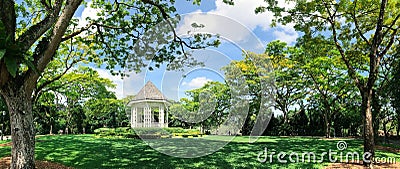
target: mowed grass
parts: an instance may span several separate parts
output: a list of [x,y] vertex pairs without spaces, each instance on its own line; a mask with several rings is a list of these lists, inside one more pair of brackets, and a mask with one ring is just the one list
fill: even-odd
[[[348,139],[343,139],[347,144],[348,148],[341,152],[337,148],[337,142],[341,140],[329,140],[307,137],[260,137],[255,143],[249,143],[249,137],[237,137],[222,148],[211,154],[196,158],[179,158],[166,155],[155,150],[147,145],[144,141],[136,139],[106,138],[98,138],[93,135],[63,135],[59,136],[43,136],[38,138],[36,144],[36,160],[45,160],[59,163],[76,168],[323,168],[329,164],[329,159],[326,155],[322,163],[304,162],[293,163],[288,161],[287,163],[279,163],[276,155],[280,152],[285,152],[289,154],[293,152],[300,154],[304,152],[315,152],[317,161],[321,159],[321,154],[330,150],[340,153],[355,152],[363,153],[362,140]],[[202,139],[219,142],[228,142],[232,137],[222,136],[208,136],[197,140],[201,145]],[[276,152],[271,163],[268,156],[266,163],[259,162],[257,156],[267,148],[268,154],[272,152]],[[382,157],[394,157],[400,160],[400,155],[395,153],[377,151],[377,156]],[[0,156],[10,156],[10,147],[0,147]],[[179,138],[174,141],[183,141],[197,138]],[[171,152],[172,150],[177,147],[171,147]],[[286,161],[289,155],[286,155]],[[163,148],[169,149],[168,146]]]

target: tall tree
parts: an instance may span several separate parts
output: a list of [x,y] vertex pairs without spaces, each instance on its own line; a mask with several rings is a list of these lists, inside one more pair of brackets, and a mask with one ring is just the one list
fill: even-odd
[[[371,167],[374,154],[374,145],[375,147],[372,119],[371,105],[373,88],[378,77],[379,68],[382,58],[399,43],[397,40],[398,36],[400,12],[398,8],[400,1],[376,0],[371,1],[369,0],[343,0],[339,1],[331,0],[318,0],[314,1],[294,0],[289,2],[293,3],[295,7],[289,8],[280,6],[274,1],[267,1],[269,6],[256,8],[256,12],[263,12],[268,10],[274,13],[275,18],[274,23],[279,22],[283,24],[287,24],[292,23],[297,31],[301,31],[311,44],[314,42],[314,37],[322,35],[333,40],[333,44],[338,51],[347,68],[349,75],[359,90],[362,97],[362,112],[364,119],[364,152],[373,155],[367,157],[364,164]],[[366,60],[369,62],[367,67],[363,66],[362,60]]]
[[223,83],[217,82],[211,82],[207,83],[203,86],[199,88],[191,90],[185,92],[188,98],[183,98],[180,100],[180,104],[175,104],[170,107],[171,114],[182,122],[186,125],[192,125],[189,123],[198,123],[202,129],[207,130],[216,129],[220,127],[227,119],[229,114],[230,102],[230,91],[229,86]]
[[275,93],[275,107],[283,113],[283,126],[287,122],[287,118],[290,108],[299,103],[299,101],[305,97],[306,93],[304,86],[300,85],[306,83],[303,79],[304,74],[298,66],[296,59],[300,53],[299,49],[295,47],[290,47],[284,42],[278,41],[274,41],[267,44],[264,57],[268,58],[272,64],[274,75],[275,81],[274,85]]
[[397,48],[397,49],[394,55],[397,59],[393,62],[392,61],[393,66],[392,64],[393,69],[392,69],[390,74],[391,74],[388,84],[388,90],[390,91],[389,93],[391,97],[390,102],[396,112],[396,116],[395,118],[397,122],[397,129],[396,134],[397,132],[397,137],[400,137],[400,87],[399,89],[400,81],[400,48]]
[[110,97],[108,98],[100,98],[96,99],[94,98],[89,100],[84,103],[85,115],[86,119],[84,119],[83,128],[88,129],[84,132],[90,132],[97,128],[104,127],[108,127],[127,126],[128,122],[128,118],[124,109],[124,105],[122,100],[119,100],[115,98]]
[[[84,124],[85,126],[87,124],[82,122],[86,119],[86,115],[82,108],[84,104],[93,100],[97,100],[105,105],[104,106],[111,104],[116,98],[115,94],[109,91],[110,88],[115,88],[115,85],[109,79],[101,78],[99,74],[94,69],[87,67],[78,67],[72,71],[63,75],[57,80],[55,80],[42,87],[33,105],[35,121],[39,123],[43,130],[37,131],[44,134],[47,133],[53,134],[53,127],[58,126],[57,130],[66,130],[66,128],[76,133],[82,133]],[[65,121],[65,125],[59,125],[58,119]],[[105,99],[110,99],[109,102],[102,101]],[[45,128],[44,127],[50,128],[50,131]],[[100,105],[95,105],[100,108]],[[85,106],[86,109],[89,106]]]
[[349,77],[346,76],[346,68],[337,51],[334,47],[330,46],[331,43],[323,38],[316,37],[313,39],[319,43],[304,43],[303,39],[299,38],[297,46],[301,46],[303,53],[302,57],[297,59],[300,68],[305,75],[305,78],[311,82],[307,87],[314,92],[313,93],[323,105],[323,113],[325,124],[325,136],[330,139],[331,135],[332,119],[340,112],[339,109],[338,104],[344,96],[349,95],[352,90],[351,86],[348,82]]
[[[118,67],[139,71],[144,66],[143,59],[153,60],[158,67],[162,62],[182,63],[189,64],[194,63],[183,49],[187,48],[195,49],[211,45],[218,45],[217,41],[203,43],[210,35],[196,35],[191,39],[184,39],[178,36],[174,30],[177,22],[168,20],[177,13],[173,6],[174,0],[146,0],[126,1],[120,0],[112,1],[96,0],[91,2],[91,7],[99,11],[96,18],[85,18],[89,22],[82,27],[78,27],[78,20],[73,18],[79,6],[87,4],[81,0],[27,1],[2,0],[0,4],[0,94],[3,96],[9,110],[11,123],[12,147],[12,157],[11,168],[34,168],[34,151],[35,143],[32,108],[32,94],[37,86],[38,80],[52,59],[57,55],[60,44],[70,44],[78,52],[86,53],[86,60],[100,65],[105,64],[105,68],[112,69]],[[158,32],[156,36],[145,33],[149,31]],[[111,72],[120,75],[123,69]],[[167,24],[160,26],[155,26],[163,21]],[[134,46],[140,40],[142,46]],[[196,0],[192,3],[201,3]]]
[[238,61],[233,61],[228,65],[222,68],[225,74],[226,83],[230,86],[231,90],[232,107],[237,106],[235,111],[241,122],[243,119],[242,130],[242,134],[245,135],[253,135],[251,136],[261,135],[267,127],[269,121],[273,114],[271,110],[273,105],[274,85],[272,67],[270,61],[266,54],[258,54],[250,52],[244,52],[245,59]]

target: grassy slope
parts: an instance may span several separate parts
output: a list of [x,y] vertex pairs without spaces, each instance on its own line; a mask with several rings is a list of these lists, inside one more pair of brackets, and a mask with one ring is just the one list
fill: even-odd
[[[336,148],[336,144],[338,140],[321,140],[313,138],[295,137],[261,137],[256,143],[248,143],[248,137],[237,137],[230,143],[223,148],[212,154],[198,158],[178,158],[169,156],[152,149],[144,142],[140,140],[130,139],[106,138],[97,138],[92,135],[66,135],[62,136],[46,136],[38,138],[36,145],[36,159],[52,161],[77,168],[195,168],[262,168],[283,168],[321,168],[327,164],[328,159],[325,157],[325,163],[321,164],[313,163],[291,163],[283,164],[277,163],[276,156],[273,163],[261,163],[257,161],[257,155],[267,147],[269,152],[273,151],[278,152],[283,151],[288,153],[295,152],[299,153],[312,151],[319,154],[330,149],[334,151],[339,152]],[[358,140],[345,140],[349,147],[343,152],[352,151],[362,152],[362,141]],[[376,156],[396,157],[399,161],[400,155],[392,153],[378,151]],[[10,147],[0,147],[0,156],[7,156],[10,152]],[[220,136],[211,136],[204,138],[218,141],[225,140],[230,140],[226,137]],[[316,159],[320,159],[319,155]]]

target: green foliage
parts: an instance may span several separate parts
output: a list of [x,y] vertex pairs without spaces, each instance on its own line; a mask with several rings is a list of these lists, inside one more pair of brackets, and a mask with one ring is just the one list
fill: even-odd
[[[34,106],[35,120],[38,124],[37,127],[40,127],[45,130],[38,130],[41,135],[50,132],[55,133],[60,130],[65,130],[66,127],[74,133],[90,133],[95,129],[104,126],[112,126],[110,127],[125,126],[128,124],[128,119],[125,112],[123,100],[116,99],[115,94],[108,89],[116,86],[108,79],[101,78],[95,70],[85,67],[81,67],[71,72],[67,73],[55,81],[45,86],[38,95]],[[47,76],[41,79],[39,86],[48,82],[53,77]],[[63,98],[66,98],[66,103],[62,102]]]
[[185,129],[178,127],[171,127],[167,128],[164,128],[164,130],[170,133],[174,136],[183,137],[191,137],[189,136],[197,137],[202,135],[203,134],[199,131],[201,130],[195,129]]
[[2,59],[5,54],[6,50],[5,49],[1,49],[0,52],[0,59]]
[[[137,138],[148,139],[152,139],[166,137],[170,137],[171,133],[162,128],[137,128],[133,129],[129,127],[119,127],[117,128],[99,128],[94,130],[95,134],[101,137],[115,137],[130,138],[134,138],[139,139]],[[190,134],[191,134],[195,131],[189,131],[191,132],[186,132]]]
[[16,77],[16,74],[18,69],[17,64],[17,60],[16,62],[15,58],[8,56],[7,55],[4,59],[7,69],[12,76],[15,77]]
[[169,135],[169,133],[162,128],[158,128],[154,127],[156,128],[136,128],[134,129],[135,131],[138,135],[151,134]]
[[185,129],[176,127],[174,128],[137,128],[133,129],[129,127],[119,127],[117,128],[99,128],[94,130],[94,134],[101,137],[115,137],[130,138],[134,138],[138,139],[140,138],[145,139],[149,139],[168,138],[172,136],[177,137],[190,137],[188,136],[197,137],[202,135],[202,133],[197,129]]
[[102,126],[126,126],[128,123],[128,118],[127,120],[125,109],[124,110],[125,105],[122,100],[120,100],[112,98],[102,98],[97,99],[93,98],[85,102],[85,109],[87,117],[87,124],[94,127],[95,128]]
[[[15,43],[13,39],[12,40],[12,35],[6,34],[6,30],[5,26],[1,20],[0,23],[0,60],[4,59],[4,62],[6,66],[7,70],[10,74],[11,76],[15,78],[20,68],[23,73],[27,70],[26,67],[30,68],[35,71],[37,71],[36,67],[33,64],[31,58],[19,51],[19,46],[20,48],[21,44]],[[22,65],[24,66],[20,66],[20,64]]]
[[230,103],[230,88],[225,84],[218,82],[209,82],[200,88],[191,90],[185,92],[190,98],[182,98],[180,103],[175,104],[171,105],[169,109],[173,116],[171,120],[179,122],[181,126],[188,127],[193,126],[194,123],[198,123],[197,125],[202,127],[207,130],[215,129],[223,123],[227,119]]
[[[228,65],[222,68],[225,74],[227,84],[230,88],[232,99],[230,104],[234,106],[230,110],[239,120],[237,121],[235,126],[242,126],[241,131],[243,135],[248,135],[251,133],[254,126],[259,117],[265,117],[261,124],[266,126],[259,126],[259,128],[266,128],[267,123],[268,117],[272,115],[271,109],[269,109],[273,92],[274,82],[273,83],[274,76],[271,69],[273,68],[270,62],[270,58],[266,57],[266,55],[261,55],[249,52],[244,52],[245,59],[240,61],[233,61]],[[257,134],[263,134],[260,130]]]
[[300,64],[298,59],[301,55],[301,51],[299,48],[293,47],[288,46],[285,42],[277,41],[273,41],[268,44],[266,48],[264,57],[268,58],[272,63],[273,68],[273,72],[275,80],[274,87],[275,85],[275,108],[283,112],[283,123],[287,123],[288,114],[292,105],[299,104],[305,96],[307,89],[303,86],[308,83],[304,78],[302,70],[299,67]]
[[[83,2],[81,5],[86,8],[93,8],[97,15],[95,18],[80,18],[87,21],[87,25],[78,25],[79,20],[75,18],[71,18],[70,24],[67,29],[62,40],[56,57],[64,58],[68,64],[75,61],[88,63],[91,62],[98,66],[103,66],[110,70],[113,75],[122,75],[124,68],[135,71],[139,71],[146,66],[143,59],[151,60],[156,63],[156,67],[164,63],[169,63],[171,68],[179,69],[182,64],[193,65],[199,64],[184,50],[191,48],[204,48],[210,46],[218,46],[220,41],[209,34],[196,34],[192,35],[184,41],[172,34],[176,29],[179,17],[174,6],[175,1],[120,1],[116,2],[100,0],[96,0],[89,3]],[[23,40],[17,39],[13,39],[14,35],[8,35],[4,24],[0,21],[0,50],[4,52],[5,58],[9,58],[7,66],[9,72],[14,78],[18,74],[22,74],[26,72],[30,69],[36,71],[38,56],[46,50],[46,45],[49,41],[51,27],[46,29],[43,25],[44,32],[37,37],[30,35],[37,43],[32,44],[14,43]],[[37,1],[22,1],[15,4],[15,10],[17,19],[15,34],[17,38],[21,36],[29,33],[33,34],[37,32],[31,32],[34,26],[39,23],[52,14],[53,10],[50,10],[51,5]],[[199,4],[201,1],[193,1],[193,4]],[[61,3],[61,10],[66,3]],[[132,53],[140,53],[143,55],[136,55]],[[122,68],[116,72],[115,68]],[[143,50],[150,51],[151,55]]]
[[186,133],[187,130],[180,127],[169,127],[167,128],[162,128],[165,130],[170,133]]
[[116,137],[131,138],[138,138],[138,137],[134,130],[129,127],[119,127],[117,128],[100,128],[96,129],[92,132],[95,132],[93,133],[101,137],[113,137],[118,136]]

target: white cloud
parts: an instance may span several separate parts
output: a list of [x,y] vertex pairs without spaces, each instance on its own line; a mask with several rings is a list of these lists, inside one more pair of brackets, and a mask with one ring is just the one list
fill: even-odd
[[122,97],[125,97],[129,95],[136,95],[139,90],[144,86],[145,82],[145,72],[136,73],[134,72],[126,71],[125,73],[129,75],[129,77],[125,77],[123,80],[123,93]]
[[[183,35],[187,35],[188,31],[191,33],[205,33],[216,34],[220,35],[220,37],[237,44],[242,44],[251,42],[252,43],[257,43],[257,37],[252,33],[252,29],[232,18],[222,15],[214,13],[191,13],[191,14],[184,16],[181,27],[178,28],[178,34]],[[200,24],[204,25],[204,28],[194,28],[191,26],[193,23]]]
[[193,79],[189,82],[184,82],[183,81],[182,86],[187,86],[191,88],[199,88],[203,86],[205,86],[203,85],[210,81],[212,81],[212,80],[205,77],[197,77]]
[[288,24],[286,25],[280,25],[277,30],[274,31],[273,34],[274,35],[276,39],[283,41],[289,44],[294,43],[298,37],[298,33],[296,32],[294,28],[294,24]]
[[216,9],[209,13],[213,13],[226,16],[234,19],[243,24],[252,30],[259,26],[266,30],[270,27],[271,21],[270,16],[272,16],[273,15],[269,12],[265,12],[260,14],[255,14],[255,10],[257,7],[266,5],[266,3],[262,0],[237,0],[235,1],[235,5],[228,5],[222,2],[222,0],[218,0],[220,1],[216,1]]
[[120,76],[114,76],[108,71],[110,70],[96,68],[95,70],[99,73],[100,77],[110,79],[116,86],[116,88],[111,88],[108,90],[114,91],[118,99],[120,99],[124,97],[123,88],[123,81]]
[[[235,0],[235,5],[228,5],[222,2],[222,0],[215,1],[216,9],[197,15],[186,15],[183,20],[181,27],[177,28],[180,34],[185,34],[189,31],[194,31],[191,26],[192,23],[202,24],[206,26],[199,30],[194,30],[198,32],[216,33],[236,43],[247,41],[252,41],[252,33],[256,28],[260,28],[264,31],[273,31],[275,38],[286,42],[289,44],[293,42],[298,36],[297,32],[291,27],[280,25],[277,26],[277,32],[269,26],[272,22],[273,16],[272,12],[267,11],[259,14],[255,14],[255,9],[261,6],[265,6],[268,4],[263,0]],[[284,1],[286,0],[278,0],[278,5],[289,8],[293,7],[293,3],[289,4]],[[202,12],[198,10],[193,13],[197,13]],[[215,15],[218,15],[222,17],[216,17]]]
[[90,18],[94,20],[94,19],[98,19],[100,17],[96,15],[100,12],[100,9],[96,9],[91,7],[92,1],[89,2],[88,2],[86,6],[82,12],[81,16],[76,18],[80,19],[79,20],[77,28],[78,26],[78,28],[85,27],[87,25],[89,21],[88,22],[87,18]]

